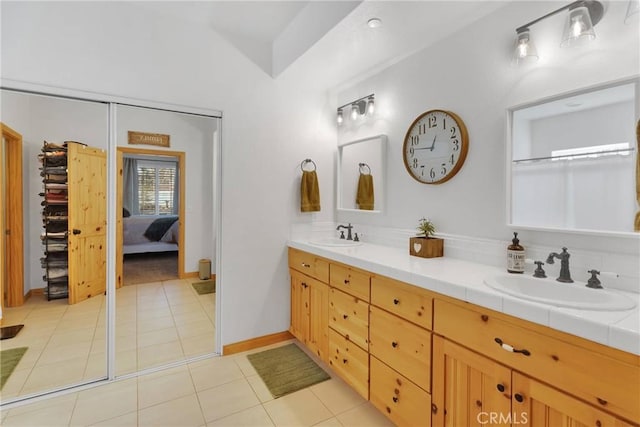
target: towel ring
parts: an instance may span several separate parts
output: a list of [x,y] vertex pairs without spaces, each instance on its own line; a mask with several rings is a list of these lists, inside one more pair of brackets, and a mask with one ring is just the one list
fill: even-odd
[[303,172],[305,171],[304,166],[309,163],[312,163],[313,165],[313,170],[310,171],[314,171],[318,168],[317,167],[315,163],[312,159],[306,159],[302,161],[300,167]]
[[365,172],[363,172],[363,170],[365,167],[367,171],[366,174],[371,174],[371,170],[369,166],[365,163],[359,163],[359,171],[361,174],[365,174]]

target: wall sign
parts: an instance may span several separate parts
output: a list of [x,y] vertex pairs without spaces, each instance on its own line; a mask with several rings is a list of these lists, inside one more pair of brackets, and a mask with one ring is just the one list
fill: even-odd
[[128,131],[128,144],[133,145],[149,145],[165,147],[170,147],[170,135],[153,133],[149,133],[133,131]]

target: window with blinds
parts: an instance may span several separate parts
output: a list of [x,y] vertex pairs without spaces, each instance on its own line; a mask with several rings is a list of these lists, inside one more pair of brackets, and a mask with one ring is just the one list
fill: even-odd
[[176,182],[177,166],[177,162],[161,162],[139,161],[137,166],[138,186],[139,211],[141,215],[152,215],[173,214],[178,211],[174,207],[175,188]]

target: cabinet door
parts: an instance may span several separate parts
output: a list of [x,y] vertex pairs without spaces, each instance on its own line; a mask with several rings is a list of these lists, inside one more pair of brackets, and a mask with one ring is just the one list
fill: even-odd
[[329,308],[329,286],[316,280],[311,280],[308,287],[309,295],[309,326],[308,347],[324,361],[328,362],[328,352],[329,340],[328,336]]
[[488,416],[495,413],[499,420],[500,414],[505,418],[509,416],[511,409],[511,373],[510,369],[465,348],[451,342],[439,336],[433,336],[433,367],[432,410],[433,414],[432,425],[455,427],[478,426],[486,425]]
[[297,339],[306,344],[309,332],[309,292],[308,277],[294,270],[290,269],[291,281],[291,320],[290,331]]
[[106,151],[74,143],[68,143],[68,236],[69,258],[68,263],[69,303],[74,304],[105,292],[106,286]]
[[571,396],[519,373],[514,371],[513,375],[512,422],[531,427],[553,427],[557,426],[588,427],[594,426],[601,427],[631,427],[631,424],[602,411],[595,407]]

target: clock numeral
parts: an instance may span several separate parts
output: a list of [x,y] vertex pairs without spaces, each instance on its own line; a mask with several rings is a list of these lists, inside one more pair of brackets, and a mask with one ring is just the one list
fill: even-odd
[[428,121],[429,128],[437,127],[437,118],[434,116],[429,116]]
[[417,168],[418,166],[418,160],[419,159],[415,158],[413,160],[413,168]]
[[452,154],[450,160],[451,165],[455,164],[454,163],[454,154]]
[[451,130],[451,134],[450,138],[453,139],[457,138],[456,129],[455,127],[451,127],[450,132]]
[[424,123],[420,123],[418,126],[418,134],[421,135],[426,133],[427,129],[427,125]]
[[435,179],[436,174],[433,167],[432,169],[431,167],[430,173],[429,171],[429,175],[431,179]]
[[441,175],[445,176],[447,172],[446,165],[444,162],[441,166],[442,166]]
[[413,135],[411,136],[410,137],[410,144],[413,145],[418,145],[419,143],[419,135]]
[[460,147],[459,146],[459,140],[457,139],[455,139],[451,142],[454,144],[453,151],[458,151]]
[[443,117],[443,129],[446,129],[447,128],[446,123],[446,117]]
[[409,149],[409,153],[412,158],[414,155],[414,151],[415,151],[413,147],[410,147]]

